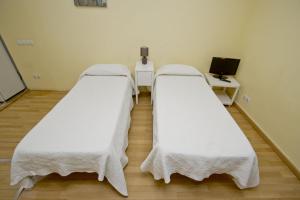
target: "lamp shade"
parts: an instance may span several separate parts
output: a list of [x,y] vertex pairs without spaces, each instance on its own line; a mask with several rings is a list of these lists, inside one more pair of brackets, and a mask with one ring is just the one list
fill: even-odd
[[149,47],[141,47],[141,51],[140,52],[141,56],[145,57],[148,56],[149,51],[148,48]]

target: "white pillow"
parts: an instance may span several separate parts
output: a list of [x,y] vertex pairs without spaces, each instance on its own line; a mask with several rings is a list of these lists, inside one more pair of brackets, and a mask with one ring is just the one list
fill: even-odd
[[131,74],[127,66],[119,64],[95,64],[86,69],[80,76],[80,79],[85,76],[126,76],[130,81],[134,94],[135,92],[134,82],[131,76]]
[[91,66],[87,69],[81,74],[81,77],[85,75],[90,75],[95,76],[100,75],[104,76],[111,75],[121,75],[126,76],[130,75],[130,71],[129,71],[128,67],[125,66],[120,64],[96,64]]
[[198,71],[195,67],[187,65],[179,64],[168,64],[163,66],[157,71],[156,75],[182,75],[193,76],[197,75],[199,76],[203,76],[201,72]]

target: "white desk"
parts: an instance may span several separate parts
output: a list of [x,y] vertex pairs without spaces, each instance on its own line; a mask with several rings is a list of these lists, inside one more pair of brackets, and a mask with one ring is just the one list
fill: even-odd
[[135,80],[136,98],[136,104],[138,104],[138,96],[139,92],[138,87],[141,86],[147,86],[152,88],[150,89],[151,95],[151,103],[152,101],[152,92],[154,73],[154,69],[153,64],[152,62],[148,60],[148,63],[144,65],[139,60],[136,64],[135,71]]
[[[217,95],[221,102],[225,105],[232,105],[235,99],[239,89],[240,85],[232,76],[227,76],[230,82],[226,82],[212,76],[214,75],[207,73],[206,72],[205,76],[208,83],[212,88],[213,90],[213,87],[220,87],[224,89],[222,90],[215,90],[216,95]],[[226,92],[227,87],[228,88],[234,88],[235,90],[232,96],[231,98]]]

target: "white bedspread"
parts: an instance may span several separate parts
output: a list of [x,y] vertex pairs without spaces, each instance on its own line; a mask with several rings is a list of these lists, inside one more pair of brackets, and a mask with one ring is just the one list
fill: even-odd
[[151,172],[156,180],[163,178],[167,184],[170,182],[170,175],[174,173],[178,173],[199,181],[213,174],[219,174],[223,173],[230,174],[237,186],[241,189],[251,187],[256,187],[259,183],[259,174],[257,157],[252,147],[243,133],[238,126],[207,84],[204,78],[200,73],[188,74],[175,70],[172,67],[167,70],[160,70],[156,77],[155,85],[153,135],[154,133],[153,149],[141,166],[141,170]]
[[45,176],[51,173],[56,173],[65,176],[73,172],[98,172],[98,181],[102,181],[106,177],[113,187],[123,195],[128,196],[125,178],[123,172],[123,168],[127,163],[128,159],[125,153],[128,143],[128,131],[130,123],[130,112],[133,106],[132,97],[132,88],[131,77],[105,74],[105,76],[100,76],[83,75],[76,85],[23,139],[18,145],[13,156],[11,168],[11,184],[14,185],[20,183],[23,188],[31,188],[40,176]]

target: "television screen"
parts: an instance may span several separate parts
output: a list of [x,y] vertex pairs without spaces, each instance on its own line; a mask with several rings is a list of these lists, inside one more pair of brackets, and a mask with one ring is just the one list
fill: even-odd
[[239,64],[240,63],[240,59],[227,58],[213,57],[212,60],[209,72],[214,74],[221,75],[235,75]]

